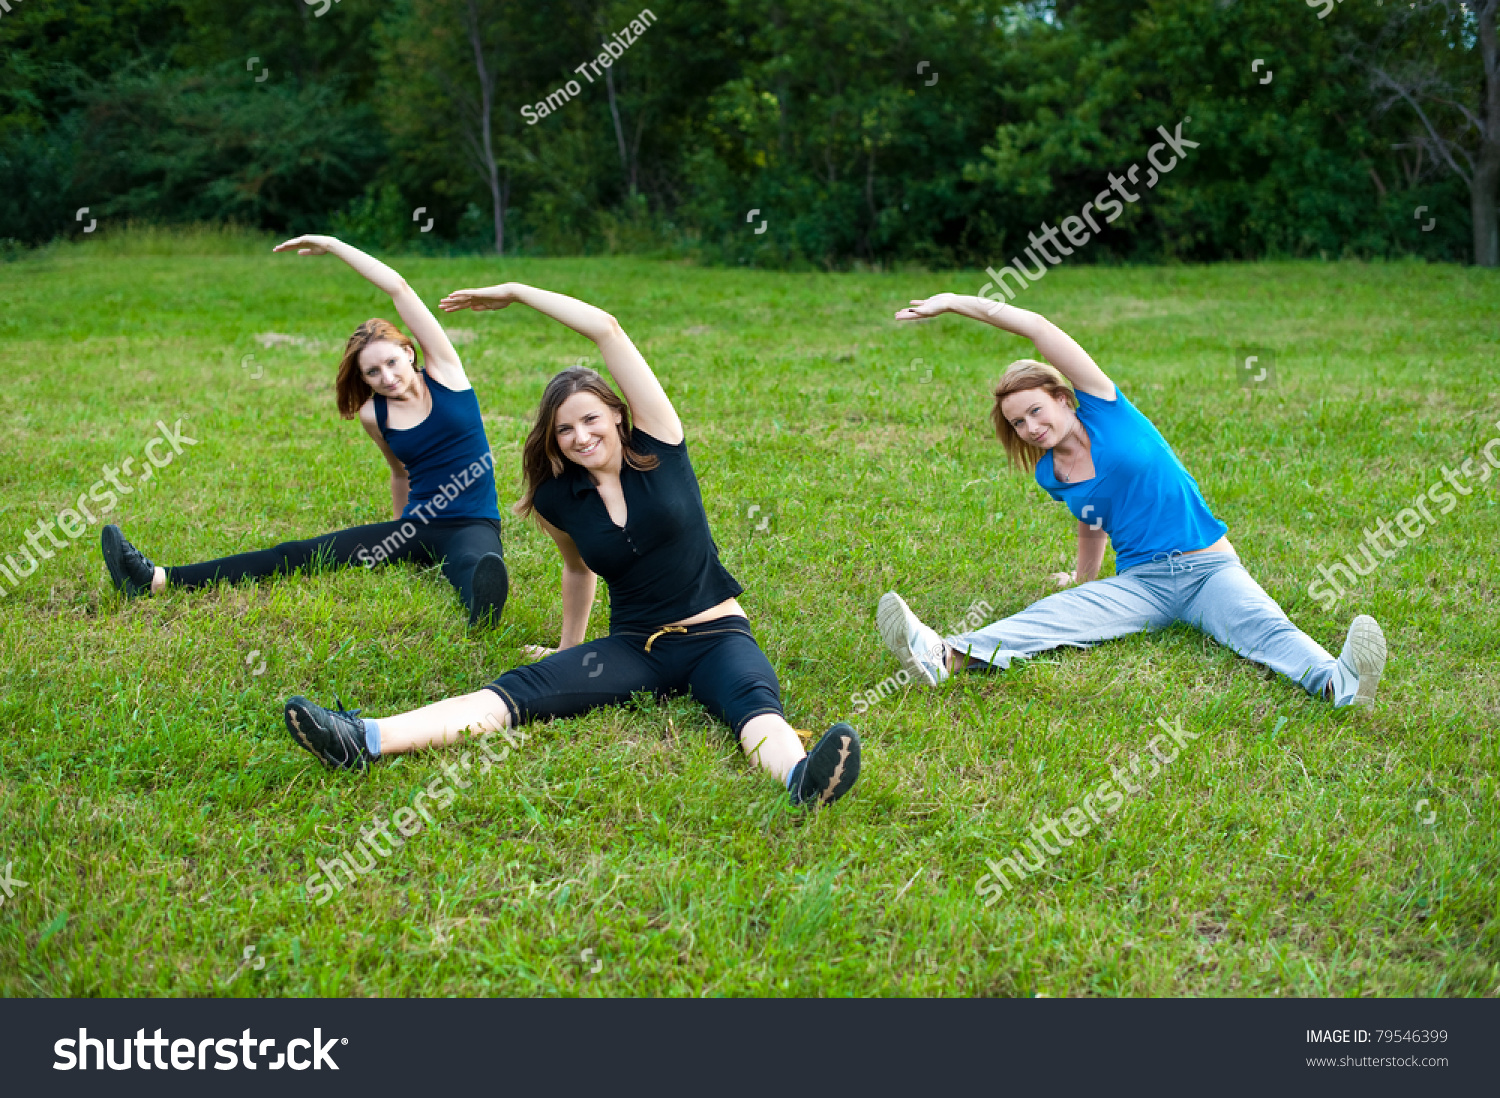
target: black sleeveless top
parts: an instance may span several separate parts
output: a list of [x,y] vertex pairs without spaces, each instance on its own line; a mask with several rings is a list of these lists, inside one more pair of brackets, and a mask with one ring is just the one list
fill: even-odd
[[387,427],[387,398],[374,393],[377,423],[392,452],[407,466],[410,493],[401,518],[419,517],[424,520],[473,518],[500,519],[492,455],[474,389],[456,391],[446,388],[427,373],[424,378],[432,400],[431,412],[422,422],[411,428]]
[[742,587],[720,562],[685,441],[671,446],[635,427],[630,434],[630,447],[640,453],[658,456],[660,465],[646,472],[622,464],[619,478],[628,513],[625,527],[616,526],[588,473],[580,465],[565,461],[564,473],[542,484],[533,495],[534,509],[549,523],[571,536],[587,566],[608,584],[611,611],[610,632],[651,631],[702,612],[744,592]]

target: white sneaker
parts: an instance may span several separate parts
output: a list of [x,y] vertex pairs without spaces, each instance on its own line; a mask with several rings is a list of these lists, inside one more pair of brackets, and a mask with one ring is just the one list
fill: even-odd
[[877,623],[884,643],[903,665],[929,685],[936,685],[946,680],[950,674],[946,665],[946,645],[938,634],[919,620],[900,596],[893,591],[881,596],[877,612]]
[[1352,621],[1338,662],[1347,678],[1358,682],[1350,704],[1372,705],[1377,687],[1384,670],[1387,658],[1387,645],[1382,630],[1374,618],[1368,615],[1359,615]]

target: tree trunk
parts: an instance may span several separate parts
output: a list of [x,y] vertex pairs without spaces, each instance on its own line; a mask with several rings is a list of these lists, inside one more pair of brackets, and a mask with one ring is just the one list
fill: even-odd
[[1500,265],[1500,230],[1497,226],[1497,205],[1500,201],[1500,35],[1497,31],[1500,3],[1490,0],[1476,12],[1479,47],[1484,71],[1484,109],[1481,115],[1480,143],[1471,185],[1471,204],[1476,265],[1493,268]]
[[483,53],[476,0],[469,0],[467,7],[467,29],[474,53],[481,94],[480,125],[482,149],[492,202],[496,255],[504,255],[504,196],[501,185],[499,169],[494,156],[492,130],[494,79],[488,72]]
[[1473,228],[1474,262],[1478,267],[1500,267],[1500,219],[1497,215],[1497,203],[1500,199],[1500,149],[1495,149],[1495,155],[1486,158],[1491,162],[1476,169],[1471,187],[1471,209]]
[[632,161],[627,151],[627,146],[612,75],[612,66],[605,69],[608,102],[613,122],[623,172],[626,178],[628,195],[634,197],[636,190],[636,175]]

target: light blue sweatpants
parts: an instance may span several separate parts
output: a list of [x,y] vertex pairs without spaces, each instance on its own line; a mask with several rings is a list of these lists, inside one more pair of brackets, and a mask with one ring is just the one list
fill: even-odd
[[1044,598],[1016,614],[978,630],[944,638],[955,650],[997,668],[1007,668],[1013,658],[1028,658],[1040,652],[1064,646],[1089,649],[1094,643],[1184,622],[1198,628],[1243,657],[1270,667],[1318,698],[1331,678],[1334,682],[1334,705],[1349,705],[1358,682],[1333,656],[1293,625],[1279,605],[1254,581],[1233,552],[1215,551],[1172,555],[1130,568],[1124,574],[1079,585]]

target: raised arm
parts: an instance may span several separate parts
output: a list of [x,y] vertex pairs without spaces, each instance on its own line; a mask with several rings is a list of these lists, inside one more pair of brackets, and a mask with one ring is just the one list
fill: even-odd
[[572,538],[537,515],[540,525],[555,541],[563,560],[562,592],[563,620],[558,651],[583,643],[596,590],[597,577],[584,562]]
[[987,298],[944,293],[925,300],[913,300],[910,306],[896,313],[897,320],[915,320],[926,319],[950,312],[984,322],[1032,341],[1043,358],[1060,371],[1076,389],[1105,400],[1114,400],[1115,385],[1075,340],[1050,321],[1036,313]]
[[604,310],[571,297],[518,283],[505,283],[493,287],[453,291],[439,305],[447,312],[467,308],[481,311],[503,308],[512,303],[525,304],[597,343],[606,368],[621,390],[635,424],[648,434],[671,445],[681,442],[684,436],[683,427],[675,409],[656,376],[616,319]]
[[422,349],[425,368],[446,388],[460,390],[471,388],[456,350],[437,318],[398,272],[379,260],[331,236],[304,235],[278,245],[274,252],[295,250],[303,256],[334,254],[378,288],[390,295],[397,312]]

